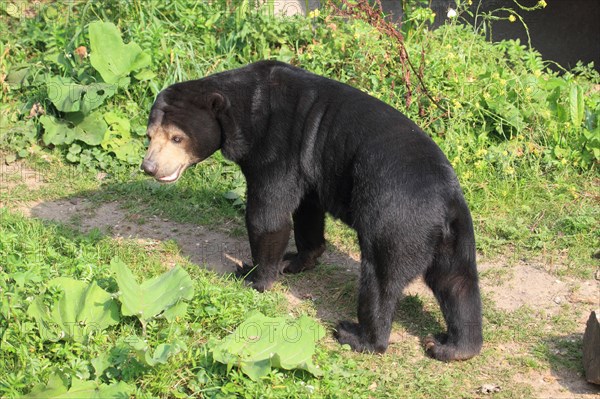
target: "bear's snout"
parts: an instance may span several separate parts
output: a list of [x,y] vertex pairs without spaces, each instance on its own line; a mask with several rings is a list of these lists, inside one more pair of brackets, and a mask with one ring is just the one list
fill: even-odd
[[153,176],[156,174],[158,167],[157,163],[149,159],[144,159],[144,160],[141,165],[141,169],[147,174],[151,176]]

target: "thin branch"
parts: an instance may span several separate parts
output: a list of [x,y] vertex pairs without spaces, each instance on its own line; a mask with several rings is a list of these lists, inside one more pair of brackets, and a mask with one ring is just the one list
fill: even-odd
[[399,51],[399,56],[401,64],[404,84],[407,90],[405,97],[406,107],[408,108],[412,103],[411,71],[416,76],[419,83],[420,92],[424,93],[442,112],[448,111],[431,95],[423,80],[424,60],[424,49],[421,55],[422,62],[418,70],[414,65],[409,56],[404,43],[404,37],[395,24],[386,20],[383,15],[380,0],[376,0],[377,9],[369,4],[368,0],[357,0],[356,3],[350,4],[348,0],[342,0],[342,4],[346,6],[344,10],[337,8],[340,15],[354,17],[363,20],[383,34],[393,39],[397,42]]

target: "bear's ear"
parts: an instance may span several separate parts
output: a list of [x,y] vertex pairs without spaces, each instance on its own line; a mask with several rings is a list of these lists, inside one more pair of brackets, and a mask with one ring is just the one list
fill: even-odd
[[216,114],[218,114],[228,108],[229,104],[228,99],[220,93],[214,92],[209,94],[207,100],[208,108]]

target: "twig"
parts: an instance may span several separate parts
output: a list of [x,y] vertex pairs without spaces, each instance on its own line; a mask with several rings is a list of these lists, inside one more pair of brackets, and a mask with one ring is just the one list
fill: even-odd
[[403,79],[407,92],[405,95],[405,101],[407,109],[412,103],[411,71],[416,76],[419,83],[418,91],[424,94],[443,112],[448,112],[431,94],[427,88],[423,80],[424,60],[424,50],[422,50],[421,57],[422,61],[418,71],[413,64],[409,56],[404,43],[404,38],[401,32],[397,29],[396,25],[386,20],[383,16],[380,0],[375,0],[379,10],[369,4],[368,0],[359,0],[354,4],[350,4],[348,0],[342,0],[342,4],[346,6],[346,10],[336,8],[341,15],[354,17],[363,20],[383,34],[393,39],[398,43],[399,49],[399,56],[402,68]]

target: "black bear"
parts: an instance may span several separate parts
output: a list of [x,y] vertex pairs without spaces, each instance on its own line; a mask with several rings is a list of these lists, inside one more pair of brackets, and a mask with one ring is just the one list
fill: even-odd
[[[386,352],[395,308],[404,287],[421,274],[440,304],[447,326],[447,334],[425,340],[426,351],[434,358],[444,361],[469,359],[480,351],[482,344],[482,318],[472,219],[453,168],[438,146],[414,123],[394,108],[348,85],[316,75],[281,62],[261,61],[241,68],[170,86],[159,94],[150,112],[147,134],[150,141],[142,169],[162,182],[175,182],[187,167],[201,161],[220,149],[223,155],[239,165],[247,181],[246,221],[254,267],[242,270],[255,289],[262,291],[270,288],[280,272],[295,273],[314,268],[318,258],[325,250],[324,227],[325,211],[357,230],[361,254],[361,267],[358,304],[358,323],[342,320],[334,333],[339,342],[359,351]],[[298,253],[283,259],[293,226]]]

